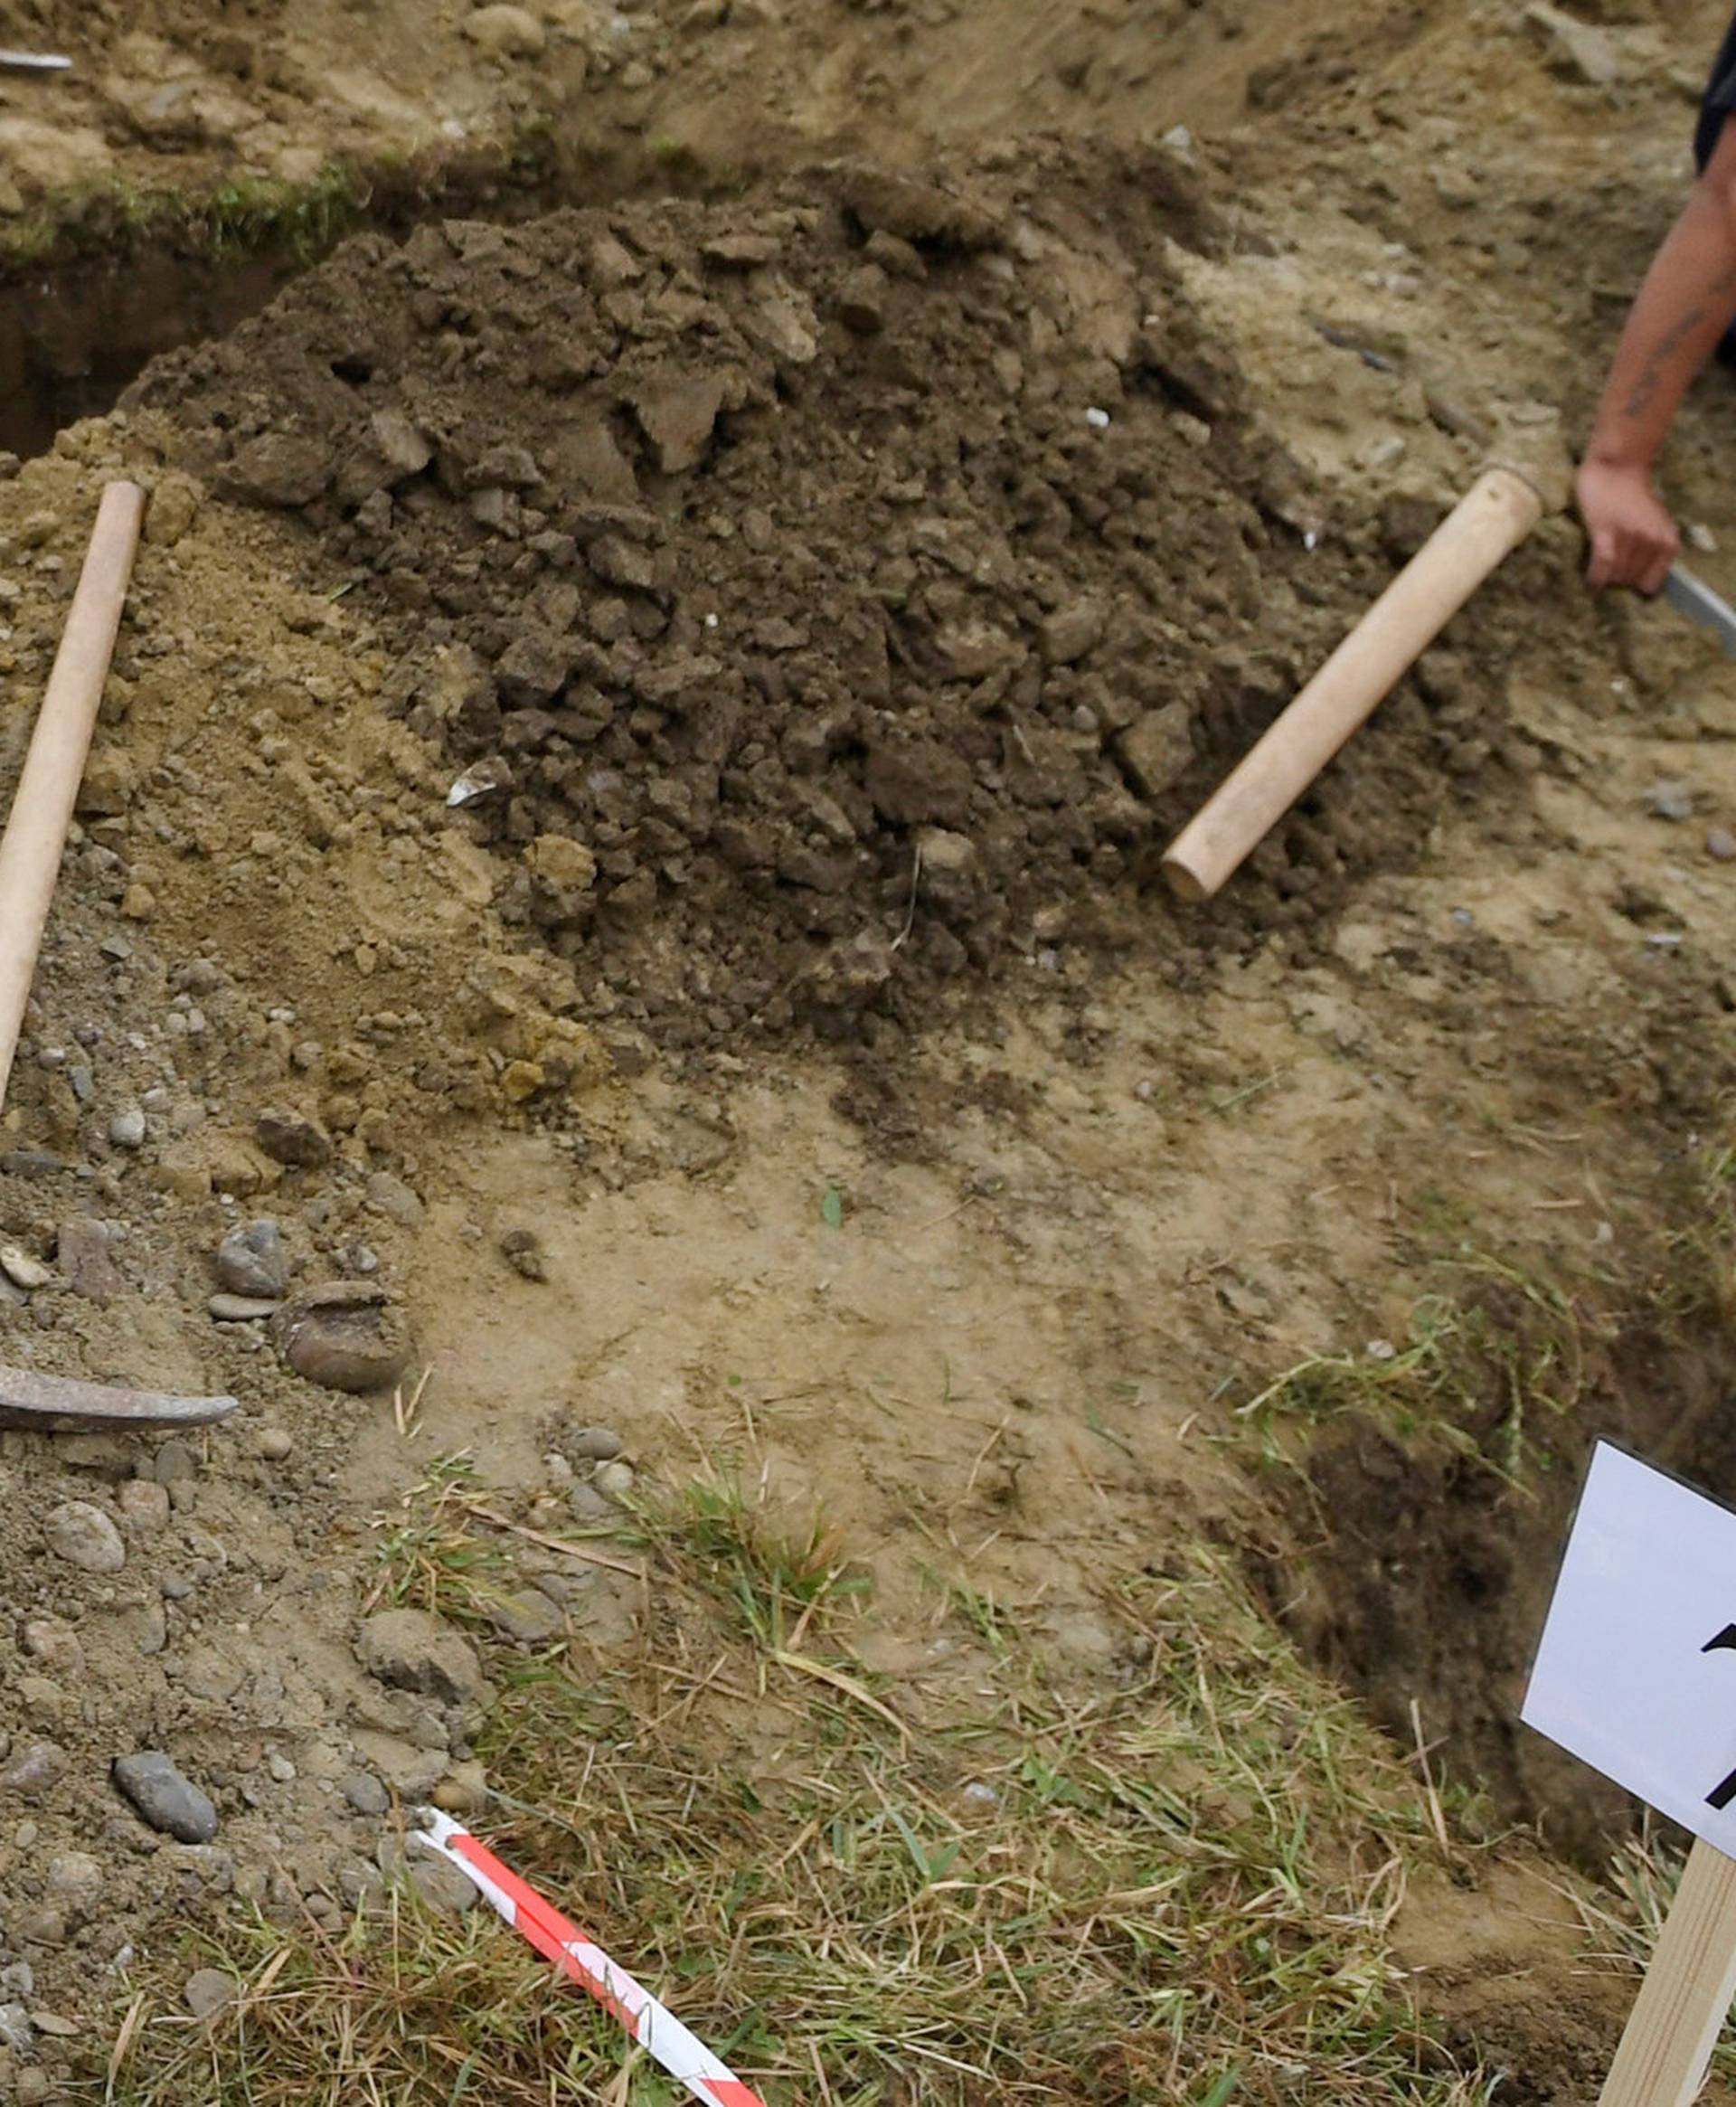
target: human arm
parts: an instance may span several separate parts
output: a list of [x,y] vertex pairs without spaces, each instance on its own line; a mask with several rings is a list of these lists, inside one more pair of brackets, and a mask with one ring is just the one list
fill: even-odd
[[1594,589],[1618,583],[1655,593],[1662,585],[1679,546],[1675,524],[1653,486],[1654,468],[1681,401],[1736,313],[1736,122],[1727,121],[1708,165],[1646,277],[1621,337],[1577,483],[1578,502],[1592,543],[1588,579]]

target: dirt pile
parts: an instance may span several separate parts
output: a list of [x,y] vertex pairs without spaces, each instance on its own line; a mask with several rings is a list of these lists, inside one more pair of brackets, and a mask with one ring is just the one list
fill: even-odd
[[[533,924],[575,968],[589,1016],[647,1025],[673,1044],[801,1020],[852,1035],[864,1015],[919,1011],[938,984],[1127,926],[1146,854],[1327,647],[1389,556],[1310,555],[1300,477],[1245,418],[1234,363],[1202,332],[1175,280],[1171,243],[1214,240],[1184,170],[1161,154],[1094,157],[1052,146],[1020,172],[934,182],[838,166],[744,206],[658,205],[553,215],[524,230],[449,222],[398,248],[363,237],[227,341],[163,361],[132,395],[182,421],[185,463],[228,496],[301,512],[334,562],[395,607],[394,703],[415,730],[445,743],[486,837],[510,858],[498,904],[508,923]],[[1304,824],[1269,856],[1254,911],[1279,922],[1322,902],[1346,860],[1413,842],[1448,791],[1430,748],[1425,767],[1371,749],[1372,794],[1339,795],[1330,824]],[[1429,680],[1445,745],[1465,745],[1465,719],[1499,705],[1442,660]],[[1483,738],[1459,773],[1477,774],[1495,749]]]

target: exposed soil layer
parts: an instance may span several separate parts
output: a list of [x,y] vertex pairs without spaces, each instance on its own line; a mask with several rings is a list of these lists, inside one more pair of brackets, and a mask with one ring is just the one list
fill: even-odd
[[[1050,958],[1061,940],[1154,940],[1183,965],[1194,942],[1141,892],[1152,849],[1329,646],[1376,577],[1434,524],[1428,500],[1397,501],[1359,553],[1309,553],[1323,501],[1247,418],[1234,357],[1203,333],[1170,262],[1176,241],[1209,252],[1217,236],[1184,170],[1161,154],[1091,156],[1054,146],[1021,168],[926,180],[838,166],[740,205],[669,203],[559,214],[519,230],[464,222],[352,243],[229,340],[162,361],[127,398],[181,421],[184,463],[228,496],[300,513],[333,565],[382,595],[401,645],[397,706],[464,771],[485,837],[517,865],[498,902],[507,922],[533,924],[574,968],[589,1007],[680,1045],[802,1021],[851,1037],[879,1015],[915,1019],[939,984]],[[1457,795],[1524,750],[1503,724],[1501,689],[1448,652],[1431,657],[1349,781],[1264,850],[1232,915],[1264,928],[1315,921],[1372,860],[1403,859]],[[1496,592],[1465,637],[1501,657],[1519,603]],[[1511,590],[1533,591],[1561,559],[1541,552]]]
[[[1476,1444],[1467,1451],[1354,1416],[1332,1429],[1312,1448],[1297,1516],[1309,1545],[1299,1584],[1294,1563],[1263,1567],[1267,1593],[1312,1655],[1366,1697],[1378,1719],[1401,1741],[1414,1739],[1420,1718],[1456,1778],[1488,1791],[1501,1817],[1538,1824],[1551,1846],[1599,1874],[1643,1811],[1632,1797],[1518,1723],[1518,1712],[1586,1467],[1597,1441],[1613,1441],[1723,1499],[1736,1498],[1736,1434],[1730,1417],[1736,1364],[1725,1327],[1702,1318],[1686,1338],[1661,1328],[1656,1315],[1620,1326],[1596,1349],[1570,1404],[1527,1431],[1519,1483],[1497,1464],[1514,1441],[1514,1391],[1494,1366],[1464,1428]],[[1497,1337],[1523,1341],[1528,1316],[1514,1297],[1493,1307]]]
[[192,340],[221,334],[265,305],[303,266],[292,254],[267,254],[221,263],[160,251],[105,261],[94,260],[0,288],[0,449],[25,458],[46,449],[63,425],[106,411],[149,358]]

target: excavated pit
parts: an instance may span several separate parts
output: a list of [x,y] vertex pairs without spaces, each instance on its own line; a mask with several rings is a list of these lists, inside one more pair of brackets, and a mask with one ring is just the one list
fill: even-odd
[[[1311,1447],[1294,1516],[1307,1546],[1299,1561],[1258,1558],[1254,1568],[1269,1602],[1310,1655],[1365,1700],[1376,1719],[1406,1748],[1415,1748],[1419,1723],[1449,1776],[1488,1793],[1498,1819],[1534,1824],[1549,1847],[1600,1875],[1613,1847],[1637,1827],[1642,1809],[1630,1796],[1520,1724],[1517,1715],[1586,1466],[1597,1441],[1610,1440],[1719,1498],[1736,1501],[1736,1347],[1719,1321],[1694,1324],[1688,1337],[1648,1317],[1623,1324],[1598,1352],[1573,1402],[1557,1413],[1533,1408],[1526,1460],[1512,1478],[1495,1464],[1508,1456],[1514,1421],[1510,1360],[1492,1371],[1474,1414],[1463,1424],[1474,1449],[1399,1434],[1369,1418],[1352,1414],[1332,1424]],[[1492,1320],[1519,1340],[1528,1319],[1516,1307],[1491,1309]]]
[[152,357],[222,334],[261,310],[307,263],[286,248],[222,261],[156,249],[80,260],[14,279],[0,288],[0,449],[25,458],[48,450],[59,430],[71,422],[106,412]]
[[343,238],[366,229],[401,243],[423,224],[456,215],[510,224],[571,203],[703,194],[723,177],[692,157],[656,156],[573,137],[553,151],[516,158],[453,157],[434,167],[392,166],[354,175],[327,198],[316,191],[299,212],[292,196],[283,202],[283,231],[263,216],[225,233],[195,210],[180,236],[133,230],[99,201],[61,230],[59,245],[38,263],[11,262],[0,269],[0,449],[26,459],[49,449],[66,424],[108,412],[155,357],[222,338],[262,311],[289,283],[323,262]]

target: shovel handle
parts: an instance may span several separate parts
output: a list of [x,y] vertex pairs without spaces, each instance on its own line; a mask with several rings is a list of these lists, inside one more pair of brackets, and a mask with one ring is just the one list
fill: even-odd
[[146,496],[139,486],[121,480],[106,486],[75,593],[0,846],[0,1110],[5,1098],[45,924],[105,684],[138,540]]
[[1508,468],[1487,470],[1169,848],[1162,868],[1178,895],[1195,902],[1212,896],[1332,759],[1456,612],[1535,526],[1545,506],[1530,481]]

